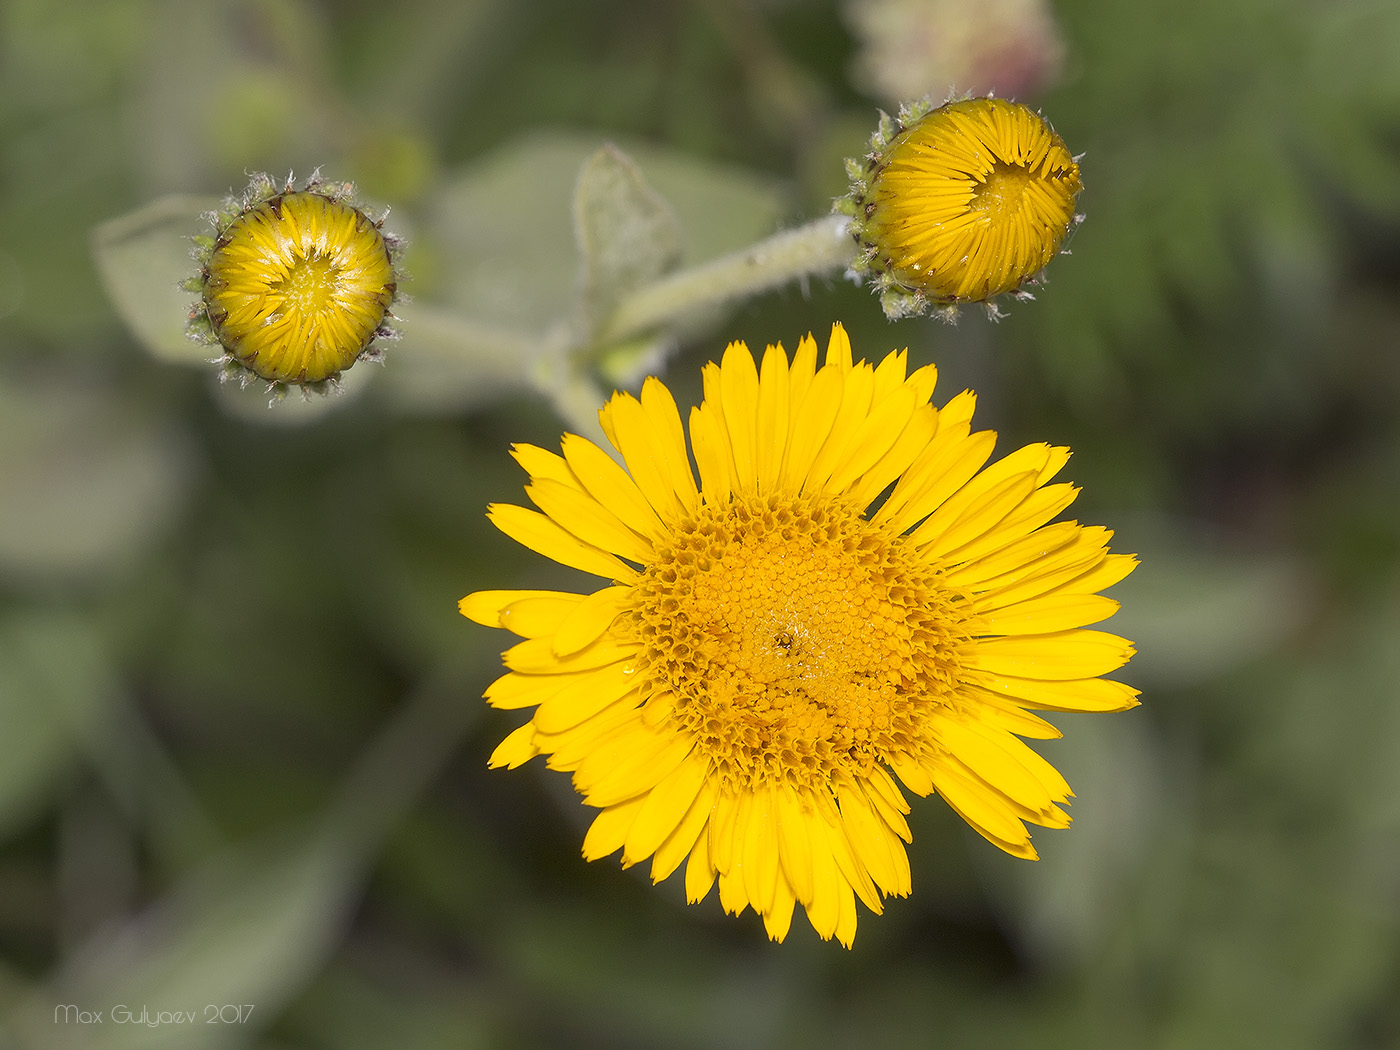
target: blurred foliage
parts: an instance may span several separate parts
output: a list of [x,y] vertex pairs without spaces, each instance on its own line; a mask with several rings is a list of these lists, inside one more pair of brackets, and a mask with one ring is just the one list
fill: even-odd
[[[12,0],[0,6],[0,1008],[0,1046],[28,1048],[844,1047],[1400,1047],[1400,260],[1400,6],[1389,0],[1060,1],[1064,77],[1035,101],[1084,160],[1086,222],[1042,289],[1000,324],[886,323],[866,291],[820,280],[694,320],[679,346],[639,345],[612,362],[617,383],[659,366],[681,398],[698,393],[698,366],[732,338],[788,344],[841,318],[868,357],[907,343],[917,364],[938,361],[944,396],[971,384],[1003,440],[1071,443],[1081,519],[1111,525],[1144,566],[1117,590],[1145,706],[1124,716],[1063,716],[1067,735],[1044,748],[1078,791],[1073,832],[1038,834],[1043,861],[1026,865],[973,840],[936,799],[914,805],[913,896],[866,920],[850,953],[796,928],[783,946],[768,945],[759,923],[577,855],[587,817],[564,777],[535,767],[493,775],[484,760],[509,726],[478,701],[505,642],[457,617],[455,600],[479,586],[557,586],[561,579],[490,529],[483,507],[520,493],[509,442],[555,443],[563,424],[522,378],[536,348],[642,277],[709,258],[826,209],[876,116],[848,79],[854,47],[837,0],[410,0],[394,5],[355,0]],[[307,174],[318,164],[394,209],[415,297],[383,369],[357,367],[339,400],[266,409],[263,394],[219,387],[180,334],[187,302],[174,286],[201,208],[260,169]],[[592,164],[583,232],[606,248],[610,201],[645,198],[666,249],[650,260],[576,254],[577,172]],[[200,1023],[159,1027],[54,1021],[58,1004],[195,1012]],[[205,1024],[205,1008],[248,1004],[242,1022]]]

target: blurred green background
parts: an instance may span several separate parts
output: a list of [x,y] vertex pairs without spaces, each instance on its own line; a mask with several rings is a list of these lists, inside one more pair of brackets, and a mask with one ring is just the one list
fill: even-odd
[[[1392,0],[997,0],[461,0],[2,0],[0,31],[0,1047],[337,1048],[1400,1047],[1400,6]],[[579,163],[605,140],[620,144],[679,213],[692,262],[825,212],[884,105],[951,85],[1001,88],[1041,107],[1083,162],[1085,222],[1034,303],[1013,304],[1004,322],[885,321],[869,293],[836,279],[797,284],[695,322],[661,368],[683,404],[698,395],[698,366],[736,337],[758,347],[844,322],[867,358],[900,346],[941,367],[939,402],[971,385],[1004,453],[1029,440],[1071,444],[1080,520],[1116,528],[1115,548],[1142,554],[1111,627],[1139,644],[1123,677],[1144,689],[1144,706],[1125,715],[1056,717],[1067,735],[1041,748],[1077,789],[1071,832],[1038,831],[1036,865],[1002,856],[933,799],[914,802],[913,895],[861,920],[854,950],[819,941],[800,918],[784,945],[769,945],[757,918],[684,905],[682,887],[578,857],[587,815],[561,773],[486,771],[486,755],[517,721],[478,700],[510,638],[459,618],[455,600],[475,588],[572,583],[489,528],[484,505],[521,496],[510,441],[554,445],[564,425],[509,362],[454,362],[448,313],[539,334],[569,315],[577,274],[567,204]],[[265,409],[265,394],[220,387],[179,335],[189,297],[175,287],[197,203],[242,187],[250,170],[311,172],[357,182],[410,241],[404,332],[382,368],[358,366],[339,400]],[[138,250],[154,229],[176,246],[170,274]]]

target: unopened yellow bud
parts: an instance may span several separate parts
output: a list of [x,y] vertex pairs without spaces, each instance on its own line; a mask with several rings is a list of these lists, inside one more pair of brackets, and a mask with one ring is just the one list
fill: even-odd
[[836,207],[852,216],[852,232],[860,246],[855,272],[872,279],[890,318],[920,313],[928,307],[987,301],[1003,293],[1016,293],[1043,270],[1079,219],[1074,206],[1082,185],[1077,162],[1043,117],[1024,105],[996,98],[971,98],[930,109],[927,104],[903,108],[897,121],[884,118],[865,160],[847,162],[853,189]]
[[275,189],[267,176],[258,176],[244,198],[212,217],[217,235],[205,244],[200,273],[190,286],[202,295],[192,314],[191,336],[218,343],[225,351],[224,364],[231,373],[253,374],[276,386],[329,384],[361,357],[375,356],[374,339],[393,335],[387,326],[399,279],[395,263],[400,243],[349,199],[353,189],[349,184],[328,185],[315,178],[303,190]]

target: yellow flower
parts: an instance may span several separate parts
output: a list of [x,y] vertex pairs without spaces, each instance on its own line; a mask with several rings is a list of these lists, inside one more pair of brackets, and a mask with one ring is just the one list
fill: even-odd
[[852,232],[860,247],[855,272],[873,278],[887,314],[892,318],[922,312],[929,306],[985,301],[1004,293],[1014,293],[1043,270],[1079,219],[1074,206],[1082,185],[1077,163],[1045,120],[1026,106],[996,98],[971,98],[929,109],[926,104],[903,108],[897,122],[884,117],[865,160],[847,162],[853,190],[836,207],[853,216]]
[[223,214],[213,214],[217,237],[205,239],[200,274],[189,286],[202,295],[191,319],[191,336],[221,345],[232,372],[245,370],[273,384],[313,385],[333,381],[359,358],[373,356],[373,339],[393,334],[385,327],[399,278],[394,264],[400,243],[347,199],[354,189],[348,184],[326,185],[314,178],[305,190],[293,191],[290,183],[278,191],[267,176],[257,176],[243,202],[232,202]]
[[1135,689],[1097,677],[1123,665],[1134,649],[1117,635],[1082,628],[1112,615],[1118,603],[1095,593],[1128,575],[1136,559],[1107,551],[1110,532],[1069,521],[1046,525],[1074,499],[1077,488],[1050,480],[1068,460],[1068,449],[1032,444],[986,467],[996,435],[969,427],[975,396],[965,391],[939,410],[929,403],[936,377],[932,365],[906,375],[906,352],[855,365],[845,331],[836,325],[821,368],[813,338],[803,338],[790,364],[781,346],[769,346],[759,366],[742,342],[704,369],[704,402],[689,414],[689,452],[677,406],[663,383],[649,378],[639,398],[616,393],[599,416],[626,469],[584,437],[565,435],[561,455],[525,444],[513,453],[531,477],[526,493],[540,510],[493,504],[489,518],[508,536],[553,560],[611,581],[589,595],[541,590],[481,590],[461,600],[463,615],[525,638],[503,654],[508,672],[485,691],[495,708],[535,710],[492,754],[491,765],[514,767],[542,753],[599,812],[582,850],[590,861],[621,850],[624,867],[651,857],[651,877],[660,882],[684,863],[687,896],[697,903],[718,880],[720,903],[732,914],[753,906],[774,941],[784,938],[798,903],[819,935],[850,945],[857,923],[855,897],[879,914],[883,896],[910,893],[906,789],[922,797],[936,791],[980,834],[1015,856],[1035,858],[1024,822],[1065,828],[1069,787],[1054,768],[1016,737],[1058,737],[1057,730],[1028,710],[1115,711],[1135,706]]

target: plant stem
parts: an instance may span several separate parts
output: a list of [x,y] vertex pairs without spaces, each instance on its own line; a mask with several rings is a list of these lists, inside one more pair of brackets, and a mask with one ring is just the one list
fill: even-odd
[[642,335],[697,309],[759,294],[796,279],[842,271],[851,263],[856,247],[847,230],[849,219],[836,215],[822,218],[792,230],[783,231],[742,250],[659,279],[625,298],[601,327],[594,345],[605,346]]

